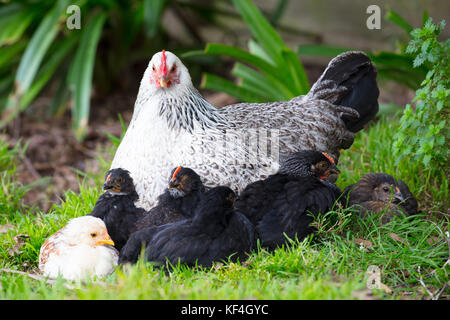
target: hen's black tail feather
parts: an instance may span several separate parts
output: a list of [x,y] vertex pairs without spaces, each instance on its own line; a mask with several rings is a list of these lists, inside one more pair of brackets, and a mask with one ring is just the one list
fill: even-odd
[[331,60],[326,69],[319,79],[315,83],[308,94],[317,99],[324,99],[336,105],[352,108],[360,114],[358,118],[343,115],[342,118],[348,129],[353,132],[357,132],[363,128],[365,124],[373,118],[379,110],[378,101],[379,91],[376,80],[377,72],[370,59],[365,53],[356,51],[350,51],[341,54]]

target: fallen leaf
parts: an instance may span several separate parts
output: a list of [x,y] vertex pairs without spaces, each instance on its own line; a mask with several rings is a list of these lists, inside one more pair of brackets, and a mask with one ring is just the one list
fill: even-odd
[[13,237],[15,243],[12,248],[8,250],[8,254],[11,256],[17,255],[21,253],[20,250],[25,244],[26,243],[26,239],[29,239],[29,235],[25,234],[20,234]]
[[372,248],[373,247],[373,243],[371,241],[363,239],[358,238],[354,238],[353,241],[354,243],[358,245],[362,245],[368,248]]
[[441,239],[435,236],[433,236],[429,238],[428,237],[427,242],[428,244],[433,245],[435,243],[439,242]]
[[6,233],[11,230],[14,230],[15,229],[14,225],[10,223],[7,223],[3,225],[0,225],[0,234],[2,233]]
[[394,233],[390,233],[389,236],[396,241],[403,243],[407,243],[405,244],[410,245],[408,240],[402,238],[396,234]]

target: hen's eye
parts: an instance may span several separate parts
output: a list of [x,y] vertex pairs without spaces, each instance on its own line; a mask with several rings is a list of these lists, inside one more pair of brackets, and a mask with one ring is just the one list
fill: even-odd
[[97,236],[97,234],[96,233],[92,233],[89,235],[93,238]]
[[175,65],[171,68],[171,72],[174,72],[176,70],[176,66]]
[[389,189],[388,187],[384,187],[383,189],[386,193],[387,191],[388,193]]
[[152,68],[153,71],[156,71],[156,69],[154,65]]

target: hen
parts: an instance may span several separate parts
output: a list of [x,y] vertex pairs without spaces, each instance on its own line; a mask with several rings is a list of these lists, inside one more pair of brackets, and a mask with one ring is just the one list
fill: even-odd
[[123,167],[130,171],[140,198],[138,205],[148,209],[153,206],[157,196],[166,189],[166,173],[178,164],[194,169],[207,185],[224,185],[235,188],[236,193],[253,181],[265,178],[278,170],[280,156],[303,149],[310,149],[326,152],[338,160],[339,150],[349,148],[353,142],[356,133],[377,113],[379,92],[376,81],[376,71],[369,58],[363,52],[346,52],[333,59],[307,95],[284,101],[265,103],[243,103],[217,108],[207,102],[193,86],[188,70],[177,56],[164,50],[153,55],[142,78],[131,121],[124,137],[116,152],[111,168]]

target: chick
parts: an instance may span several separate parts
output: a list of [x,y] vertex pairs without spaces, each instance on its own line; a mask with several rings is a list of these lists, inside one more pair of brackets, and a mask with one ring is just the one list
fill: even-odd
[[402,214],[411,215],[417,213],[418,207],[417,201],[409,189],[405,182],[401,180],[397,180],[391,175],[383,173],[368,173],[361,178],[357,183],[347,186],[344,190],[342,200],[346,207],[353,207],[358,209],[358,214],[362,217],[367,217],[367,215],[374,213],[378,214],[383,212],[381,219],[382,223],[386,223],[390,221],[393,216],[401,216]]
[[262,246],[272,249],[286,243],[286,235],[290,238],[297,237],[300,241],[315,230],[309,224],[314,220],[310,214],[315,215],[331,210],[341,192],[339,188],[329,181],[324,180],[332,174],[339,174],[339,170],[330,156],[321,152],[312,150],[302,150],[291,154],[281,161],[278,173],[270,176],[266,179],[257,181],[247,186],[241,193],[235,205],[237,209],[244,213],[256,227],[258,236],[261,241]]
[[102,219],[105,223],[109,234],[114,242],[117,249],[120,250],[126,242],[132,232],[136,231],[136,222],[145,215],[145,210],[141,208],[136,207],[135,203],[138,199],[138,194],[136,193],[133,181],[128,171],[121,168],[115,168],[107,172],[105,176],[105,182],[102,188],[106,191],[98,198],[93,210],[89,215],[95,217]]
[[107,231],[104,223],[101,219],[89,216],[75,218],[70,220],[67,225],[49,237],[43,244],[40,249],[39,260],[39,268],[43,275],[52,278],[56,278],[60,275],[67,280],[83,280],[92,276],[102,277],[112,273],[117,265],[118,261],[118,251],[113,247],[114,243],[111,239]]
[[121,251],[119,263],[136,262],[143,244],[146,248],[145,255],[147,260],[162,263],[167,260],[172,264],[186,264],[190,266],[199,265],[208,267],[215,261],[220,261],[229,257],[233,261],[239,260],[244,261],[249,253],[255,245],[255,236],[254,227],[244,215],[233,209],[234,193],[229,187],[214,187],[203,194],[192,218],[155,227],[145,228],[134,233]]
[[179,221],[187,218],[191,218],[200,198],[201,194],[205,191],[205,187],[197,173],[189,168],[178,166],[172,170],[169,180],[167,190],[158,197],[158,201],[156,206],[149,210],[145,216],[136,222],[136,227],[138,230],[143,228],[162,225],[167,223]]

